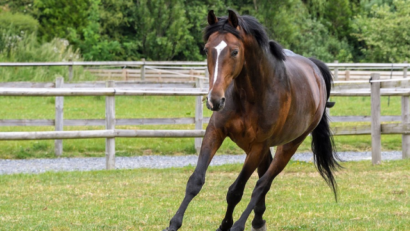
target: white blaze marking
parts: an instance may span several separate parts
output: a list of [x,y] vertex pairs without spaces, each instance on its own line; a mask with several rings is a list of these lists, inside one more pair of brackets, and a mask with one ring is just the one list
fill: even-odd
[[215,48],[217,52],[217,57],[216,61],[215,66],[214,78],[213,83],[215,83],[217,79],[218,69],[218,64],[219,66],[218,62],[219,56],[221,52],[227,45],[224,41],[221,41],[220,44],[215,47]]

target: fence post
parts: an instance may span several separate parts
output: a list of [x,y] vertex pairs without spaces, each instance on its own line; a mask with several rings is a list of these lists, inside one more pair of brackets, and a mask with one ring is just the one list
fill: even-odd
[[[406,123],[410,123],[409,102],[409,96],[402,96],[401,106],[402,118],[402,124]],[[410,135],[404,134],[402,136],[402,157],[403,159],[410,158]],[[407,78],[407,67],[404,67],[403,70],[403,78]],[[403,62],[406,63],[408,62]]]
[[[203,96],[197,96],[196,99],[195,118],[195,129],[198,130],[202,130],[203,128],[203,103],[202,105]],[[202,142],[202,138],[195,138],[195,145],[196,153],[199,154],[201,147]],[[203,87],[203,80],[199,78],[196,78],[196,87],[200,89],[204,88]]]
[[124,81],[128,81],[128,75],[126,67],[125,66],[122,70],[122,76],[124,80]]
[[[109,130],[114,130],[115,128],[115,96],[106,96],[106,129]],[[106,170],[115,169],[115,138],[106,138]],[[106,83],[106,87],[109,88],[113,88],[115,84],[114,85],[114,81],[107,81]]]
[[[55,131],[63,131],[63,115],[64,101],[64,97],[62,96],[56,96],[55,99]],[[63,152],[63,140],[59,139],[58,139],[54,141],[55,145],[55,154],[57,157],[61,157]],[[64,78],[60,76],[56,78],[55,87],[56,88],[62,88],[64,83]]]
[[350,71],[351,70],[347,69],[345,71],[345,81],[350,81]]
[[[334,69],[334,81],[338,81],[338,68],[337,65]],[[334,63],[337,64],[338,64],[338,60],[335,60]]]
[[[71,82],[73,78],[73,67],[74,66],[70,65],[68,67],[68,78],[69,82]],[[69,61],[72,62],[71,58]]]
[[141,80],[144,81],[145,81],[145,59],[144,58],[142,59],[143,63],[141,67]]
[[[373,165],[380,164],[381,162],[381,125],[380,100],[380,82],[371,82],[371,125],[372,147],[372,163]],[[380,74],[378,73],[372,73],[371,76],[370,80],[379,80],[380,78]]]

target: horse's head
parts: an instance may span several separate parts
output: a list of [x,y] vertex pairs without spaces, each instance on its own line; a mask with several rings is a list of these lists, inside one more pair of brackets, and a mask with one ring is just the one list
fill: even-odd
[[245,58],[244,55],[244,44],[242,40],[242,33],[238,21],[238,17],[234,11],[229,10],[229,16],[226,18],[217,18],[212,10],[208,14],[208,25],[206,33],[207,40],[204,49],[207,55],[207,64],[209,72],[209,91],[207,99],[207,108],[214,111],[219,111],[223,109],[225,105],[225,91],[233,79],[239,75],[243,67]]

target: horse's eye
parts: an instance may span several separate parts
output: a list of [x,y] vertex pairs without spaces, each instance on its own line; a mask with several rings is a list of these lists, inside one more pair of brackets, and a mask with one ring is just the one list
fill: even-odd
[[238,50],[234,50],[231,52],[231,56],[233,56],[234,57],[235,55],[236,57],[239,51]]

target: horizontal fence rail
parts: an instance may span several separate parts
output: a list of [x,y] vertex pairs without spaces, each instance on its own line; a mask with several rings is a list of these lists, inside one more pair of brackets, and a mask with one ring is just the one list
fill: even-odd
[[[195,117],[187,117],[185,118],[151,118],[129,119],[115,119],[115,124],[119,126],[136,125],[167,125],[172,124],[176,125],[181,124],[195,124]],[[0,119],[0,126],[55,126],[56,123],[54,119]],[[63,122],[64,126],[105,126],[105,119],[64,119]],[[371,122],[371,116],[330,116],[330,122]],[[401,116],[381,116],[381,122],[390,122],[401,121]],[[203,117],[203,123],[209,123],[210,117]],[[335,135],[339,135],[336,131]]]
[[20,88],[0,88],[0,95],[5,96],[149,96],[202,96],[208,93],[206,90],[194,90],[168,89],[164,90],[126,89],[111,88],[99,89],[92,89],[84,88],[80,89],[74,88],[47,89]]
[[131,138],[135,137],[144,138],[156,138],[160,137],[167,138],[178,138],[183,137],[188,138],[203,137],[205,133],[205,130],[127,130],[116,129],[112,130],[105,130],[83,131],[55,131],[33,132],[0,132],[0,140],[43,140],[66,139],[78,139],[101,138],[120,138],[118,137],[127,138],[125,137]]

